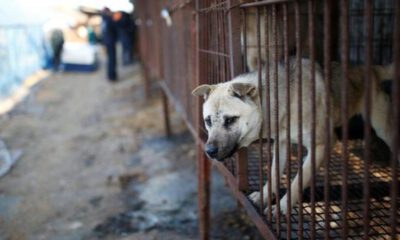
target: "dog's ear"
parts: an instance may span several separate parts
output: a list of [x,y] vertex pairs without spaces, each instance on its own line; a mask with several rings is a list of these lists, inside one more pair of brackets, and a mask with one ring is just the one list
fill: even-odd
[[252,98],[256,96],[257,96],[257,89],[255,85],[247,83],[232,83],[231,86],[232,95],[237,97],[241,98],[245,96],[248,96]]
[[201,85],[195,88],[192,92],[193,95],[196,96],[203,96],[205,100],[207,99],[210,93],[213,89],[214,87],[211,85],[203,84],[205,85]]

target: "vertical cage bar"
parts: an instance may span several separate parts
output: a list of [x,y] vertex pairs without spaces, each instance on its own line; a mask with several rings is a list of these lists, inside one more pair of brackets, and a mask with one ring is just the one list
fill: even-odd
[[287,143],[286,156],[287,156],[286,163],[287,185],[287,202],[288,210],[286,216],[287,229],[287,233],[286,238],[291,240],[291,233],[292,229],[291,220],[291,189],[290,191],[291,183],[291,179],[290,175],[291,171],[291,136],[290,129],[291,131],[290,116],[291,116],[290,109],[290,77],[289,54],[288,21],[288,4],[284,2],[283,7],[283,17],[284,39],[284,54],[285,70],[286,92],[286,110],[287,114],[286,127],[286,139]]
[[372,54],[373,42],[373,20],[372,16],[373,12],[373,4],[372,0],[365,0],[364,12],[365,42],[366,40],[365,49],[365,62],[364,77],[365,81],[364,86],[364,91],[366,95],[364,110],[364,139],[365,143],[364,152],[364,168],[363,191],[363,223],[364,239],[369,239],[370,221],[370,211],[369,207],[370,189],[370,177],[369,170],[370,172],[371,150],[371,83]]
[[[220,39],[221,35],[220,33],[221,27],[221,23],[219,20],[219,14],[220,10],[218,10],[214,12],[214,25],[215,33],[216,47],[215,51],[219,53],[221,52],[220,49]],[[217,80],[218,83],[221,82],[221,73],[222,69],[220,63],[221,56],[217,55],[213,56],[216,58],[216,68],[215,68]]]
[[[229,59],[230,79],[242,73],[243,69],[242,59],[240,55],[241,53],[241,41],[240,36],[241,32],[240,25],[240,9],[237,4],[239,0],[227,0],[227,9],[230,9],[227,15],[229,55]],[[247,151],[241,149],[236,159],[236,163],[238,176],[238,185],[240,190],[244,191],[248,191],[248,172],[247,165],[248,167],[247,155]]]
[[244,47],[243,48],[243,52],[244,52],[242,60],[243,64],[243,69],[246,69],[247,57],[247,47],[248,43],[247,38],[248,38],[247,33],[247,16],[247,12],[246,8],[244,8],[242,9],[243,21],[243,43]]
[[[223,24],[223,44],[224,48],[223,49],[224,53],[228,53],[228,49],[227,42],[228,42],[226,37],[227,31],[226,27],[227,23],[226,22],[226,18],[224,13],[221,13],[221,16]],[[224,74],[224,81],[226,81],[229,79],[228,66],[227,61],[230,59],[226,57],[224,57],[224,70],[223,68]],[[242,69],[245,69],[245,66],[242,66]],[[245,62],[242,58],[242,63]],[[239,15],[240,17],[240,14]]]
[[341,27],[342,34],[341,45],[341,58],[342,66],[343,78],[341,82],[341,89],[342,97],[341,95],[342,131],[342,147],[343,145],[342,154],[342,209],[342,229],[341,236],[343,239],[347,239],[348,231],[348,223],[347,219],[348,205],[348,143],[348,87],[349,71],[348,73],[349,65],[349,0],[341,0],[341,12],[342,16]]
[[[258,88],[260,100],[260,104],[262,107],[262,96],[263,98],[262,89],[262,76],[261,55],[261,34],[260,13],[260,8],[257,8],[256,13],[256,21],[257,21],[256,25],[257,31],[256,30],[257,38],[257,70],[258,84]],[[259,136],[260,143],[259,144],[259,176],[260,182],[259,180],[260,200],[260,214],[263,214],[264,207],[264,203],[263,198],[264,200],[263,181],[263,150],[262,131],[262,127],[263,129],[262,125],[261,128]]]
[[315,205],[316,183],[316,160],[315,158],[316,144],[315,140],[316,136],[316,97],[315,62],[315,43],[314,39],[315,29],[315,14],[314,12],[315,4],[313,0],[308,0],[308,26],[309,32],[310,58],[311,64],[310,68],[311,82],[311,135],[310,153],[311,161],[311,185],[310,183],[311,191],[311,239],[315,239],[316,215]]
[[[199,142],[198,144],[198,165],[197,167],[199,172],[198,175],[199,179],[198,188],[199,221],[199,231],[200,239],[205,240],[209,240],[210,214],[210,183],[211,185],[210,163],[207,159]],[[204,38],[201,38],[201,34],[205,34],[207,31],[207,22],[205,21],[204,14],[198,12],[196,16],[196,23],[198,31],[196,38],[198,48],[207,46],[207,41],[206,34]],[[198,61],[198,67],[199,69],[197,77],[197,83],[201,84],[208,75],[207,68],[207,61],[204,61],[206,56],[202,55],[199,51],[197,51]],[[201,118],[202,118],[201,109],[202,102],[199,97],[197,108],[197,131],[201,139],[205,139],[204,132],[202,131]],[[200,1],[196,0],[196,10],[200,9]]]
[[201,147],[199,147],[199,163],[201,167],[199,168],[201,172],[200,173],[200,187],[199,191],[200,219],[200,240],[209,240],[210,222],[210,195],[211,175],[210,162],[207,158],[203,152]]
[[280,199],[279,195],[280,187],[280,176],[279,172],[280,164],[279,143],[280,139],[279,132],[279,107],[278,80],[278,33],[277,24],[278,26],[277,19],[277,5],[272,5],[273,28],[273,32],[274,44],[273,42],[274,50],[274,55],[273,59],[274,63],[274,99],[275,103],[274,110],[275,135],[274,140],[274,159],[275,169],[273,169],[275,172],[275,186],[276,206],[276,230],[277,238],[280,238],[280,219],[281,215],[280,210],[281,209],[280,204]]
[[[326,0],[324,3],[324,40],[324,70],[325,92],[329,92],[331,85],[331,34],[331,7],[332,3],[331,0]],[[331,141],[331,131],[327,131],[325,135],[325,148],[324,157],[325,161],[324,168],[324,210],[325,226],[324,237],[326,240],[331,238],[329,237],[330,230],[330,180],[330,176],[329,165],[330,161]],[[324,121],[325,125],[325,129],[331,129],[330,116],[330,99],[329,94],[326,94],[324,101],[325,117]]]
[[[399,110],[400,102],[400,0],[395,0],[395,22],[394,39],[394,65],[393,88],[392,94],[393,118],[393,127],[394,125],[393,134],[393,140],[391,166],[392,171],[391,198],[391,205],[392,209],[399,209],[398,201],[399,193],[398,166],[400,159],[400,153],[399,149],[400,141],[400,108]],[[399,215],[397,211],[391,211],[391,237],[393,240],[398,239],[400,233],[396,230],[399,226]]]
[[267,186],[267,191],[269,195],[267,202],[268,209],[267,214],[267,218],[268,222],[272,223],[272,187],[271,178],[272,174],[271,163],[272,160],[271,153],[271,100],[270,67],[271,69],[270,62],[270,54],[269,50],[270,46],[269,42],[270,34],[269,36],[270,31],[269,27],[271,26],[269,22],[270,16],[269,12],[270,8],[265,6],[265,43],[266,63],[265,72],[266,104],[265,118],[266,120],[266,133],[268,141],[267,144],[267,154],[266,158],[267,162],[267,179],[268,177]]
[[248,178],[247,159],[247,149],[245,148],[243,148],[239,150],[238,155],[238,161],[240,162],[244,162],[244,164],[238,165],[237,172],[238,189],[244,192],[247,192],[248,190]]
[[171,135],[171,128],[170,121],[169,108],[168,99],[165,93],[163,91],[162,94],[162,100],[163,108],[164,122],[164,126],[166,133],[166,134],[169,138]]
[[[215,31],[216,27],[214,27],[215,21],[213,18],[215,11],[209,11],[209,18],[208,16],[209,22],[209,36],[210,36],[208,40],[210,44],[210,48],[207,50],[209,50],[215,53],[216,52],[215,47],[215,38],[216,40]],[[208,54],[210,59],[209,65],[210,65],[210,74],[209,78],[213,84],[216,84],[217,82],[215,78],[216,74],[216,56],[213,55],[215,54]],[[213,1],[210,1],[209,6],[211,6],[212,2]]]
[[[219,31],[220,39],[220,46],[219,50],[221,53],[225,53],[225,42],[224,25],[225,25],[223,20],[224,14],[224,13],[220,11],[218,14],[218,21],[221,23]],[[225,70],[225,58],[224,56],[220,56],[220,60],[221,64],[220,71],[221,74],[220,79],[221,82],[226,81],[225,73],[224,68]],[[240,16],[239,14],[238,18]]]
[[[189,67],[190,60],[189,62],[190,56],[189,46],[190,38],[190,29],[194,27],[192,24],[192,20],[191,16],[187,14],[187,10],[186,8],[184,9],[180,9],[180,10],[182,17],[182,22],[186,22],[188,23],[184,25],[182,24],[181,36],[182,36],[180,40],[182,42],[181,46],[186,46],[182,49],[184,49],[181,54],[182,64],[181,66],[184,66],[182,70],[182,74],[181,77],[183,77],[187,79],[191,79],[191,75],[189,73],[190,65]],[[185,109],[186,119],[190,119],[190,114],[189,114],[191,109],[190,102],[191,96],[189,96],[191,90],[189,85],[189,81],[181,80],[179,81],[183,83],[181,88],[185,89],[182,98],[186,108]],[[184,43],[188,43],[187,45]]]
[[303,171],[302,167],[303,163],[302,164],[303,153],[302,149],[303,143],[303,139],[302,108],[302,77],[301,54],[302,56],[301,49],[301,31],[300,20],[301,22],[300,15],[300,2],[297,0],[295,2],[295,27],[296,31],[295,35],[296,41],[296,62],[298,85],[298,93],[297,91],[298,99],[298,134],[297,161],[298,161],[298,191],[297,196],[298,194],[299,217],[298,222],[299,226],[298,231],[298,237],[300,240],[303,239],[303,232],[304,228],[303,219],[303,203],[302,199],[303,191]]
[[230,9],[227,15],[228,27],[229,52],[230,58],[230,74],[231,74],[230,78],[236,76],[242,72],[242,66],[240,54],[241,56],[240,26],[240,10],[238,6],[239,0],[227,0],[227,9]]
[[[191,71],[191,77],[192,81],[190,81],[190,87],[189,91],[195,88],[194,87],[199,85],[199,78],[198,80],[200,58],[199,54],[200,44],[200,38],[197,37],[200,27],[197,23],[199,14],[198,15],[196,11],[196,6],[194,2],[192,2],[191,5],[192,24],[193,28],[191,30],[191,41],[192,43],[190,47]],[[199,116],[201,110],[198,105],[194,105],[195,107],[193,108],[193,103],[195,104],[199,102],[195,99],[192,99],[190,105],[192,106],[190,114],[191,117],[190,121],[193,125],[195,131],[199,135],[200,128],[196,127],[198,123],[195,121],[200,121]]]

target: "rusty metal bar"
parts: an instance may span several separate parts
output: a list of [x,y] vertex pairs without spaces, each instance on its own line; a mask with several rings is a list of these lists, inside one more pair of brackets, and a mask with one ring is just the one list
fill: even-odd
[[341,89],[342,97],[341,95],[342,131],[342,144],[343,148],[342,153],[342,216],[342,227],[341,236],[343,239],[347,239],[348,233],[348,223],[347,219],[348,205],[348,157],[349,153],[348,146],[348,96],[349,62],[349,4],[348,0],[341,0],[341,43],[341,60],[342,66],[343,78],[341,82]]
[[168,99],[165,93],[163,91],[162,94],[162,101],[163,107],[164,125],[166,133],[166,134],[169,138],[171,135],[170,117],[169,112]]
[[[227,14],[229,49],[229,56],[230,66],[229,64],[230,72],[230,78],[234,77],[243,72],[242,63],[241,53],[240,28],[240,8],[232,6],[237,6],[238,0],[227,0],[227,6],[230,10]],[[240,176],[237,180],[238,184],[240,190],[247,191],[248,189],[248,179],[247,174],[248,170],[247,168],[248,164],[247,157],[247,151],[243,150],[238,154],[236,160],[237,170]]]
[[145,42],[146,51],[145,49],[146,54],[145,71],[145,93],[146,99],[150,99],[151,95],[151,82],[152,78],[149,66],[151,62],[151,43],[147,41],[151,40],[150,33],[150,26],[151,20],[149,19],[149,15],[148,8],[146,8],[144,16],[145,16],[143,24],[144,24],[146,38],[146,44]]
[[365,80],[364,85],[364,91],[366,96],[365,100],[364,113],[364,139],[365,143],[364,152],[364,166],[363,193],[364,203],[363,216],[364,220],[363,223],[364,239],[369,239],[370,223],[370,211],[369,207],[370,189],[370,176],[371,148],[371,80],[372,57],[373,39],[373,20],[372,16],[373,12],[373,4],[372,0],[366,0],[364,8],[364,18],[365,42],[366,40],[365,49],[365,63],[364,76]]
[[[237,170],[237,181],[238,189],[243,192],[247,192],[249,187],[248,180],[248,172],[247,165],[243,164],[243,166],[238,167]],[[247,149],[245,148],[243,148],[239,150],[238,155],[238,161],[246,160],[245,161],[246,164],[247,160]]]
[[260,1],[254,2],[241,4],[240,7],[243,8],[256,7],[268,5],[275,5],[279,3],[285,3],[290,2],[295,0],[262,0]]
[[286,215],[287,233],[286,238],[291,239],[292,224],[291,223],[291,192],[290,188],[291,184],[291,180],[290,176],[291,170],[291,126],[290,122],[291,118],[290,103],[290,80],[289,45],[289,41],[288,34],[289,30],[288,25],[288,5],[286,2],[283,6],[283,17],[284,39],[284,54],[285,70],[286,92],[286,110],[287,114],[286,129],[286,136],[287,146],[286,153],[287,157],[286,162],[287,185],[287,200],[288,210]]
[[278,90],[279,92],[278,83],[278,45],[277,12],[277,6],[272,4],[272,18],[274,42],[274,61],[273,65],[274,69],[274,99],[275,103],[274,110],[275,131],[274,142],[274,157],[275,169],[274,169],[276,177],[275,182],[275,186],[276,206],[276,234],[279,239],[280,237],[280,228],[281,230],[280,222],[281,212],[279,192],[280,188],[280,172],[279,168],[280,168],[279,139],[279,97]]
[[[221,27],[221,23],[219,20],[219,12],[221,11],[217,11],[213,12],[213,19],[214,25],[215,35],[215,40],[216,44],[215,49],[217,52],[220,52],[220,35],[221,37],[220,31]],[[220,56],[216,56],[214,57],[216,61],[215,68],[216,73],[215,75],[217,79],[216,80],[217,82],[221,82],[221,68],[222,70],[220,63]]]
[[[400,108],[399,110],[400,102],[400,0],[395,0],[395,27],[393,41],[394,39],[394,73],[393,80],[392,103],[394,133],[393,138],[391,166],[392,171],[391,198],[391,205],[392,209],[399,209],[399,205],[398,201],[399,195],[399,179],[398,165],[400,161],[400,151],[399,147],[400,143]],[[398,239],[400,234],[398,231],[399,225],[398,221],[400,216],[397,211],[392,211],[391,216],[391,236],[392,240]]]
[[[272,163],[271,152],[271,114],[271,92],[270,75],[269,46],[270,48],[269,41],[269,35],[270,31],[269,26],[269,16],[268,12],[269,8],[265,8],[265,48],[266,57],[265,78],[266,105],[265,118],[266,132],[266,136],[268,140],[267,145],[267,152],[266,159],[268,168],[267,169],[267,179],[268,177],[267,186],[267,190],[269,194],[272,193],[271,175],[272,171],[271,166],[272,166],[271,161]],[[268,206],[267,219],[270,224],[272,221],[272,197],[267,198],[267,208]]]
[[302,80],[301,51],[301,42],[300,5],[300,1],[295,1],[294,8],[295,6],[295,27],[296,31],[295,35],[296,41],[296,62],[298,85],[298,113],[297,111],[298,117],[298,143],[297,141],[298,146],[297,150],[298,172],[298,195],[299,217],[298,222],[299,226],[298,233],[298,237],[300,240],[303,239],[303,232],[304,228],[303,221],[303,203],[302,199],[303,191],[303,168],[302,170],[303,162],[302,164],[303,153],[302,149],[303,143],[303,135],[302,137],[303,132],[302,113]]
[[310,49],[310,58],[311,64],[310,68],[311,82],[311,139],[310,149],[311,148],[309,153],[311,158],[311,183],[310,185],[311,189],[310,194],[311,192],[311,239],[315,239],[316,237],[315,233],[316,221],[315,197],[316,193],[315,186],[316,188],[316,160],[315,158],[316,144],[315,140],[316,136],[316,90],[315,67],[315,42],[314,38],[315,34],[315,2],[312,0],[308,0],[308,26],[309,36],[308,34]]
[[[225,38],[224,25],[225,27],[224,16],[224,12],[220,11],[216,14],[218,14],[218,22],[220,22],[219,32],[218,34],[220,43],[220,47],[218,51],[226,52],[225,49],[226,43]],[[220,81],[226,81],[226,77],[225,75],[226,71],[224,71],[225,69],[225,58],[227,57],[219,57],[220,63]]]
[[[184,31],[180,34],[181,36],[180,41],[180,45],[182,45],[186,42],[190,42],[190,34],[185,34],[191,32],[186,30],[191,28],[195,26],[192,25],[192,18],[188,19],[187,20],[188,14],[186,14],[186,9],[181,9],[183,10],[179,11],[181,16],[181,23],[186,22],[186,23],[183,27]],[[181,76],[187,77],[189,79],[191,76],[189,72],[190,67],[189,64],[190,63],[189,52],[190,49],[187,47],[185,47],[180,58],[182,63],[182,72]],[[193,89],[189,89],[189,81],[182,81],[182,87],[184,90],[182,94],[183,104],[187,106],[186,107],[185,113],[187,116],[190,112],[191,108],[190,102],[191,90]]]
[[[331,85],[331,8],[332,0],[327,0],[324,4],[324,45],[324,70],[325,92],[329,92]],[[325,136],[325,148],[324,157],[325,161],[324,168],[324,210],[325,226],[324,237],[326,240],[330,239],[329,232],[330,234],[330,212],[329,214],[330,206],[330,178],[329,165],[330,161],[331,141],[331,131],[327,131]],[[324,122],[325,122],[325,129],[331,129],[330,116],[330,99],[329,94],[326,94],[324,101],[324,109],[326,110]]]
[[[216,52],[214,42],[215,38],[215,34],[213,25],[214,21],[212,17],[214,16],[213,12],[212,11],[208,11],[210,12],[207,12],[208,16],[207,19],[209,23],[207,24],[208,28],[209,35],[208,42],[210,44],[208,49],[212,51]],[[210,80],[212,84],[216,84],[217,83],[215,80],[215,74],[216,70],[215,67],[216,63],[215,62],[215,58],[212,56],[214,55],[209,55],[210,61],[208,64],[209,65],[209,69],[208,74],[209,72],[208,80]],[[213,1],[209,1],[208,6],[211,5],[212,5]]]
[[[256,25],[257,31],[256,30],[257,38],[257,67],[258,67],[257,71],[259,98],[260,96],[260,104],[262,107],[262,99],[263,95],[262,86],[262,74],[261,53],[261,34],[260,13],[260,8],[257,8],[256,13],[256,21],[257,21]],[[262,215],[264,210],[264,203],[263,198],[264,200],[263,181],[263,153],[262,128],[263,128],[261,125],[261,129],[259,135],[260,142],[259,145],[259,176],[260,182],[259,180],[260,200],[260,215]]]
[[198,162],[198,168],[200,172],[199,187],[199,211],[200,215],[199,220],[200,224],[200,239],[205,240],[209,240],[210,222],[210,193],[211,177],[210,162],[204,153],[203,149],[198,146],[198,155],[199,153]]
[[199,49],[199,52],[204,53],[206,53],[212,55],[216,55],[224,57],[229,57],[229,55],[228,54],[217,51],[203,49]]
[[[199,48],[200,40],[197,36],[198,30],[199,29],[198,22],[198,14],[195,14],[195,6],[196,8],[195,2],[192,2],[191,9],[190,8],[191,14],[192,24],[191,33],[190,58],[193,63],[189,65],[191,74],[189,78],[193,80],[189,83],[190,89],[187,91],[191,92],[194,87],[199,85],[199,78],[198,80],[199,74],[199,54],[198,50]],[[201,118],[199,118],[200,114],[201,114],[200,109],[198,104],[198,100],[191,98],[190,104],[192,107],[190,110],[190,115],[192,118],[190,119],[195,126],[202,126],[200,125],[196,125],[201,123]],[[186,125],[191,125],[189,121]],[[195,106],[193,109],[193,102]],[[199,134],[195,134],[195,136],[197,135]]]
[[248,43],[247,38],[247,23],[247,13],[246,9],[242,9],[243,23],[243,46],[244,44],[243,51],[243,56],[242,60],[243,64],[243,70],[245,70],[247,66],[246,64],[247,62],[247,47]]
[[[223,37],[224,49],[223,49],[226,54],[228,52],[228,48],[227,41],[228,43],[227,34],[227,30],[226,15],[223,13],[221,13],[221,17],[224,24],[223,25]],[[224,67],[223,69],[224,75],[223,77],[225,82],[226,81],[229,79],[229,73],[228,69],[229,67],[228,60],[229,62],[229,57],[225,57],[224,60]],[[242,69],[245,69],[245,67],[242,67]],[[243,59],[242,60],[242,62],[245,62]]]
[[[210,216],[210,187],[211,183],[210,164],[204,153],[201,143],[203,142],[199,140],[197,149],[198,155],[198,164],[197,168],[199,172],[198,177],[199,177],[198,182],[199,189],[198,190],[199,217],[199,231],[200,239],[205,240],[209,240]],[[204,24],[200,24],[202,15],[196,15],[196,24],[198,31],[196,38],[197,46],[200,47],[200,45],[205,44],[205,39],[200,39],[200,33],[204,31],[206,26]],[[201,109],[202,102],[199,98],[197,108],[197,126],[196,132],[200,134],[199,138],[204,138],[204,136],[201,136],[202,130],[201,124],[202,120],[201,114],[202,108]],[[197,76],[197,82],[200,83],[205,77],[205,72],[200,69]],[[199,68],[202,67],[203,62],[199,52],[197,52]],[[196,9],[200,8],[200,1],[198,0],[196,2]]]
[[[194,136],[197,136],[198,138],[196,142],[203,142],[199,139],[205,138],[202,135],[202,104],[200,99],[198,98],[196,102],[195,121],[196,130],[195,131]],[[200,49],[204,44],[204,38],[201,37],[200,32],[202,32],[204,25],[202,21],[201,20],[201,14],[195,14],[195,24],[197,31],[198,32],[192,32],[192,34],[194,34],[196,42],[194,50],[195,49]],[[201,84],[203,75],[202,68],[204,65],[203,57],[201,57],[199,51],[195,51],[196,59],[197,59],[195,67],[196,70],[195,77],[194,76],[196,86],[202,85]],[[195,9],[198,9],[200,6],[199,0],[196,0],[195,5]],[[200,150],[199,147],[198,150]]]
[[227,13],[228,29],[229,48],[230,60],[230,67],[231,79],[242,72],[241,65],[242,67],[241,60],[241,52],[240,29],[240,9],[237,7],[231,8],[232,6],[236,6],[239,0],[227,0],[227,7],[231,10]]

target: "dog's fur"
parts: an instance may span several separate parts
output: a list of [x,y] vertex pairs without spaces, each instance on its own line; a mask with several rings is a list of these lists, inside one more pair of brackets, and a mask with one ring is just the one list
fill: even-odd
[[[208,133],[206,148],[213,149],[211,158],[221,160],[233,154],[237,148],[246,147],[259,138],[261,127],[264,121],[266,104],[270,104],[272,110],[275,105],[275,94],[274,72],[270,70],[270,93],[271,99],[269,103],[261,103],[259,95],[257,73],[252,73],[241,75],[228,82],[212,85],[201,85],[193,91],[194,96],[204,96],[203,115]],[[315,98],[317,108],[316,115],[315,157],[317,170],[324,158],[326,132],[330,131],[332,146],[335,142],[336,138],[333,132],[334,127],[340,126],[342,122],[340,104],[341,94],[339,84],[344,77],[339,64],[332,63],[332,71],[333,85],[330,89],[325,84],[320,67],[316,63],[315,80]],[[308,150],[303,163],[303,189],[309,184],[311,176],[311,118],[311,83],[310,60],[301,59],[302,97],[300,101],[298,95],[299,82],[297,76],[298,70],[295,60],[291,58],[290,63],[290,134],[292,143],[298,143],[298,105],[302,104],[302,114],[303,124],[302,128],[303,144]],[[390,101],[389,96],[380,89],[379,80],[387,72],[383,66],[371,70],[371,123],[377,134],[381,138],[390,146],[392,146]],[[272,127],[271,137],[276,141],[276,134],[279,133],[279,177],[273,170],[271,175],[272,193],[268,193],[268,188],[264,186],[264,202],[275,193],[277,178],[281,177],[287,158],[287,151],[288,143],[285,139],[287,114],[286,92],[288,87],[285,80],[285,68],[284,64],[279,64],[277,73],[278,77],[278,97],[279,105],[278,121],[279,127],[278,132]],[[349,68],[349,114],[349,118],[357,114],[363,115],[366,96],[364,89],[364,73],[361,67]],[[298,182],[299,174],[293,180],[290,188],[291,194],[291,206],[298,201]],[[324,102],[328,96],[330,100],[331,129],[326,129],[325,120],[327,113]],[[280,201],[280,209],[284,214],[287,210],[287,193]],[[250,195],[250,199],[256,203],[260,202],[260,192],[255,192]],[[268,113],[271,121],[271,127],[275,125],[275,110]],[[276,162],[274,151],[273,156],[272,169],[275,169]],[[265,97],[265,86],[261,86]],[[266,137],[265,131],[261,134]],[[262,76],[265,76],[264,70]]]
[[[284,33],[283,10],[278,8],[277,8],[275,13],[276,15],[276,23],[274,23],[272,9],[266,13],[263,11],[259,10],[260,26],[260,64],[262,65],[267,64],[267,58],[270,64],[283,58],[284,54],[284,44],[285,40]],[[242,43],[243,47],[246,40],[246,59],[248,70],[251,72],[257,69],[258,63],[257,15],[257,8],[248,8],[246,14],[246,26],[242,25],[242,34]],[[300,12],[304,12],[300,16],[300,45],[302,57],[308,57],[309,51],[309,42],[307,41],[308,25],[308,19],[305,13],[308,5],[304,2],[300,2]],[[289,52],[294,52],[296,47],[296,37],[295,10],[293,4],[289,4],[288,8],[287,23],[288,32],[287,38],[288,48]],[[317,30],[318,34],[323,34],[318,27]],[[318,44],[317,49],[321,48]],[[268,58],[266,57],[268,53]]]

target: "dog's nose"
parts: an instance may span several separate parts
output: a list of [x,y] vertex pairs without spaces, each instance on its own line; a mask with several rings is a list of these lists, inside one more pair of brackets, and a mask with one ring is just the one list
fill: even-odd
[[208,144],[205,146],[205,150],[208,156],[212,158],[215,158],[218,152],[218,147],[212,144]]

